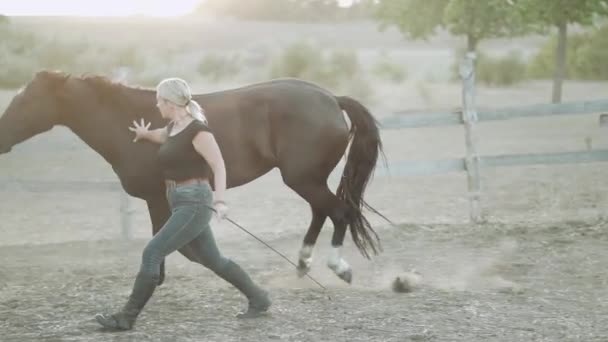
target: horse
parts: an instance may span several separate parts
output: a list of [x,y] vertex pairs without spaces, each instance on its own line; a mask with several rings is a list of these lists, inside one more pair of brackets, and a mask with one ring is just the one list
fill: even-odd
[[[355,245],[363,256],[368,259],[382,251],[380,239],[362,212],[366,208],[378,213],[362,198],[380,154],[384,157],[378,122],[364,105],[349,96],[337,96],[316,84],[296,78],[280,78],[215,92],[192,95],[205,110],[208,124],[213,131],[225,161],[228,189],[246,184],[275,168],[279,169],[283,183],[308,202],[312,213],[311,221],[302,241],[296,269],[297,275],[302,277],[310,270],[313,249],[324,222],[329,216],[334,226],[327,266],[341,279],[351,285],[352,268],[340,253],[348,226]],[[12,147],[57,125],[66,126],[111,165],[125,192],[146,202],[152,225],[152,235],[156,234],[170,216],[164,181],[156,159],[159,145],[149,142],[132,143],[133,133],[127,129],[133,121],[142,118],[153,127],[162,127],[167,124],[156,107],[156,90],[113,81],[97,74],[72,75],[61,71],[42,70],[35,73],[32,79],[14,96],[0,119],[0,154],[9,152]],[[327,185],[328,176],[346,153],[349,142],[350,147],[340,182],[334,195]],[[187,244],[178,251],[191,262],[199,262]],[[165,270],[163,260],[159,285],[165,280]],[[351,125],[346,121],[343,111],[347,114]]]

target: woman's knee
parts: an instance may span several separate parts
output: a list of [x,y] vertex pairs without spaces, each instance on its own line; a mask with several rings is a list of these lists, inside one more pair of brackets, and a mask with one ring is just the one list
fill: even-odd
[[144,249],[142,255],[142,270],[149,274],[160,274],[160,266],[163,260],[163,255],[159,248],[155,248],[152,244],[148,244]]
[[207,268],[215,272],[220,271],[227,265],[230,260],[222,255],[221,254],[217,254],[215,255],[203,255],[200,259],[200,263]]

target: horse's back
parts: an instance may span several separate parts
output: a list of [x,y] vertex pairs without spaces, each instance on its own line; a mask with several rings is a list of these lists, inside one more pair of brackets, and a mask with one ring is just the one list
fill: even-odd
[[[340,108],[335,96],[328,90],[314,83],[296,78],[277,78],[240,87],[206,94],[200,94],[195,97],[209,113],[213,120],[224,123],[232,122],[226,126],[233,127],[246,122],[248,127],[251,121],[268,120],[273,120],[278,122],[307,125],[318,125],[328,128],[333,126],[342,131],[345,122]],[[254,122],[252,126],[258,126]]]
[[201,99],[201,101],[207,101],[214,98],[231,97],[245,97],[258,96],[264,94],[270,94],[287,92],[301,96],[304,94],[317,95],[321,94],[328,97],[333,98],[334,96],[330,91],[315,83],[301,79],[286,77],[284,78],[278,78],[246,85],[239,87],[203,94],[198,94],[196,97]]
[[[224,151],[227,164],[234,170],[266,170],[271,167],[284,165],[286,161],[291,165],[305,167],[299,163],[315,166],[324,162],[324,152],[332,152],[331,163],[341,155],[349,137],[349,129],[335,96],[325,89],[311,82],[293,78],[280,78],[222,91],[201,95],[197,98],[208,114],[210,124],[217,133],[217,138]],[[240,184],[252,180],[248,176],[234,174],[234,184]]]

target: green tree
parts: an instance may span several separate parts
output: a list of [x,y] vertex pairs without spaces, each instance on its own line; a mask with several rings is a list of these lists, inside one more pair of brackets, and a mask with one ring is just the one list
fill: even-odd
[[374,13],[374,17],[379,21],[381,29],[394,25],[405,35],[414,39],[425,39],[435,34],[437,28],[443,28],[455,35],[464,35],[467,39],[467,51],[476,51],[479,42],[484,39],[498,37],[511,36],[526,33],[526,28],[521,13],[512,1],[502,0],[380,0]]
[[443,25],[443,18],[445,10],[451,0],[382,0],[378,3],[374,13],[374,17],[380,24],[380,28],[383,30],[390,26],[396,26],[404,36],[414,39],[426,39],[436,33],[436,29]]
[[597,17],[608,15],[608,0],[514,0],[527,23],[540,29],[557,28],[558,34],[558,41],[556,47],[553,79],[552,102],[557,103],[561,102],[563,81],[566,75],[568,35],[568,26],[572,24],[587,25],[592,25]]

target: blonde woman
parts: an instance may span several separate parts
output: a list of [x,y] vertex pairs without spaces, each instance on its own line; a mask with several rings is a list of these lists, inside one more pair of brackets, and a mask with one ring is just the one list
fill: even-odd
[[[267,311],[271,304],[268,293],[256,285],[249,276],[239,265],[222,255],[217,246],[209,223],[214,210],[220,219],[226,216],[227,208],[224,198],[226,186],[226,173],[223,158],[217,143],[200,106],[192,97],[190,88],[184,80],[177,78],[169,78],[160,82],[157,87],[157,106],[163,118],[170,120],[166,128],[149,130],[150,123],[136,122],[129,129],[135,133],[134,142],[145,139],[161,144],[158,156],[166,180],[167,196],[173,214],[161,229],[144,248],[141,265],[128,301],[117,314],[97,314],[96,319],[103,327],[119,330],[128,330],[132,328],[138,315],[152,295],[157,285],[160,275],[160,265],[164,258],[185,245],[196,246],[197,261],[240,290],[248,298],[248,310],[236,316],[240,318],[251,318],[256,317]],[[213,174],[215,194],[208,180]]]

